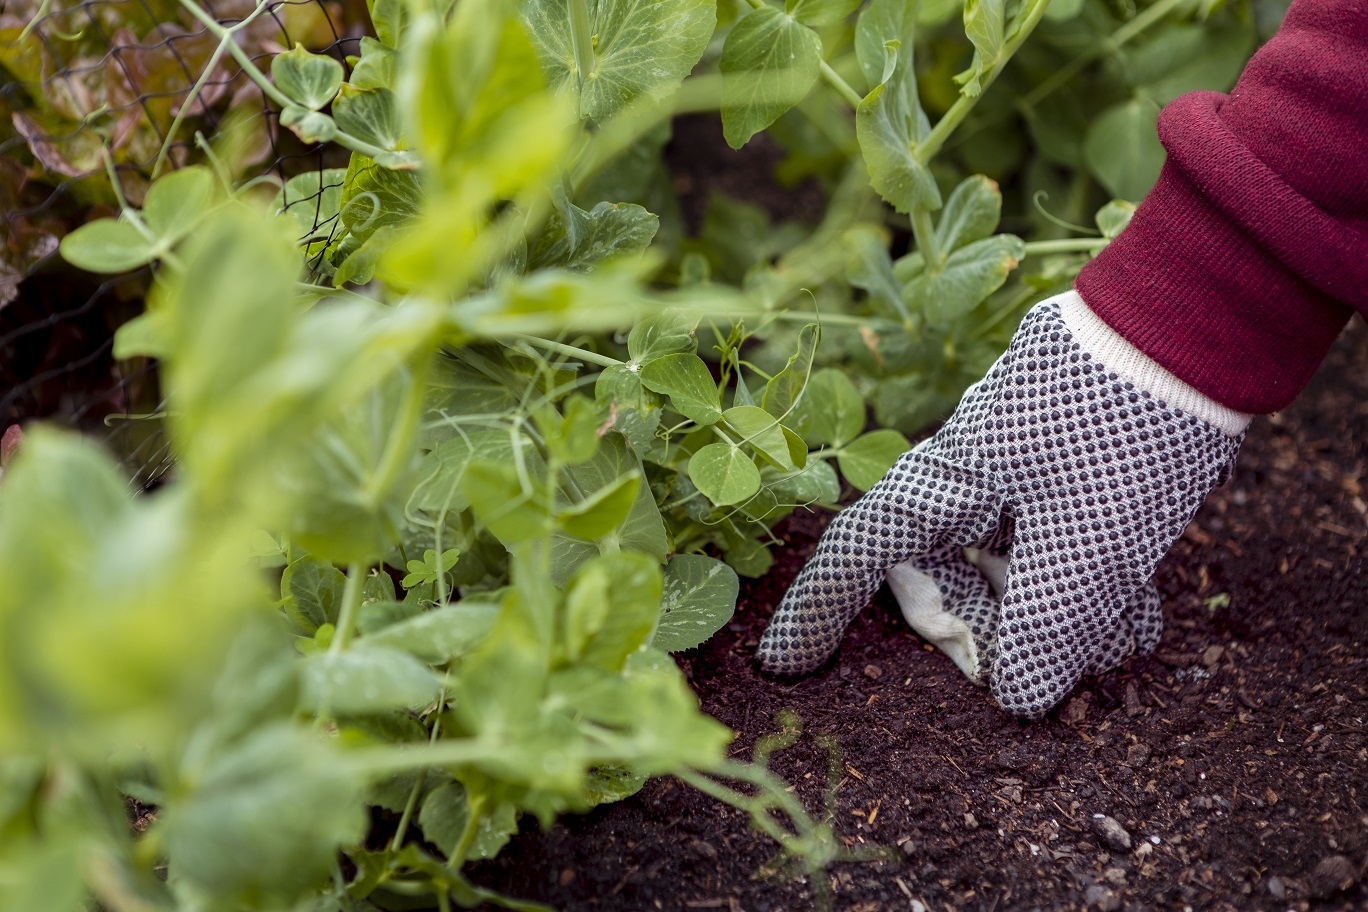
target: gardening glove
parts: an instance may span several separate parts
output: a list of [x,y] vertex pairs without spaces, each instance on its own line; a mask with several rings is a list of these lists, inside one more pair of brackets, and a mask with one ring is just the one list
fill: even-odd
[[[886,579],[907,623],[923,638],[945,653],[973,683],[988,686],[987,669],[992,666],[995,655],[997,625],[1009,556],[987,543],[968,550],[949,544],[925,556],[914,557],[889,569]],[[1131,654],[1151,654],[1157,646],[1163,629],[1158,592],[1151,581],[1142,586],[1123,609],[1119,622],[1083,672],[1097,675],[1113,669]]]
[[[1152,640],[1153,606],[1143,590],[1160,560],[1211,490],[1227,478],[1251,416],[1225,408],[1166,372],[1097,319],[1074,291],[1042,302],[1027,313],[1008,350],[966,395],[942,430],[902,456],[883,479],[831,522],[814,554],[785,595],[759,645],[763,669],[782,674],[810,673],[832,655],[852,617],[867,604],[889,569],[913,557],[930,558],[925,568],[950,564],[948,548],[989,542],[1011,523],[1005,588],[995,618],[986,602],[958,619],[979,618],[984,633],[975,644],[995,702],[1013,714],[1035,718],[1057,703],[1088,669],[1106,666],[1115,650]],[[986,590],[971,588],[968,598],[981,598]]]

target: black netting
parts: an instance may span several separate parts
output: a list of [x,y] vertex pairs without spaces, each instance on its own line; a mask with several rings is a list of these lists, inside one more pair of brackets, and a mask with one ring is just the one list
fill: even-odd
[[[346,165],[346,154],[338,149],[306,146],[278,125],[276,112],[211,30],[176,0],[20,0],[6,3],[0,17],[0,251],[0,429],[41,418],[99,435],[126,464],[137,485],[152,484],[171,464],[158,417],[162,407],[154,362],[113,358],[114,330],[141,311],[151,272],[108,278],[80,273],[64,263],[57,248],[63,235],[94,217],[116,214],[119,203],[107,177],[113,169],[128,203],[138,205],[154,176],[171,168],[208,161],[211,142],[218,163],[240,181],[269,176],[282,183],[296,174]],[[368,22],[364,0],[288,0],[259,4],[244,0],[209,0],[198,5],[225,27],[247,22],[235,35],[236,44],[264,71],[275,53],[298,44],[342,59],[357,52]]]

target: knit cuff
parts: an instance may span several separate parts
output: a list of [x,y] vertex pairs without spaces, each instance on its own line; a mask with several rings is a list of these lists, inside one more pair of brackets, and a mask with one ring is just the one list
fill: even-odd
[[1103,366],[1151,395],[1165,405],[1198,418],[1233,437],[1242,435],[1254,416],[1226,407],[1205,395],[1165,369],[1123,338],[1092,311],[1075,290],[1057,296],[1062,318],[1077,343]]

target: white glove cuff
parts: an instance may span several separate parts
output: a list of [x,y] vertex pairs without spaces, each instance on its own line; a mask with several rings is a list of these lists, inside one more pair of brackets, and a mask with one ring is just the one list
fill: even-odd
[[1077,343],[1104,367],[1148,393],[1167,406],[1197,417],[1232,437],[1240,437],[1252,419],[1252,415],[1238,412],[1218,403],[1169,372],[1122,337],[1091,310],[1075,290],[1057,296],[1062,318]]

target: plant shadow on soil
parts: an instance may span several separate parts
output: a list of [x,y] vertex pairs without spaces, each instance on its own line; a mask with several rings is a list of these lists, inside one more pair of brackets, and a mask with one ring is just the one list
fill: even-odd
[[[855,621],[833,660],[809,678],[782,681],[759,674],[753,655],[757,641],[784,590],[809,556],[829,516],[798,513],[776,530],[785,542],[769,575],[743,585],[735,620],[710,641],[680,657],[703,708],[737,731],[733,755],[748,759],[757,737],[776,730],[779,711],[792,708],[808,728],[802,740],[770,762],[817,814],[829,761],[812,736],[834,734],[842,750],[845,775],[836,793],[838,837],[848,844],[897,846],[896,860],[837,864],[828,872],[835,908],[852,912],[1044,909],[1368,909],[1368,571],[1368,330],[1357,317],[1305,393],[1286,412],[1254,422],[1231,481],[1214,493],[1158,569],[1167,627],[1156,655],[1133,658],[1112,674],[1085,681],[1041,723],[1014,721],[906,627],[886,587]],[[652,781],[635,797],[541,829],[529,821],[498,858],[470,869],[478,883],[566,910],[766,912],[815,908],[811,885],[756,877],[777,847],[750,828],[745,815],[667,779]],[[1094,826],[1098,814],[1112,817],[1129,836],[1129,849],[1109,844]]]

